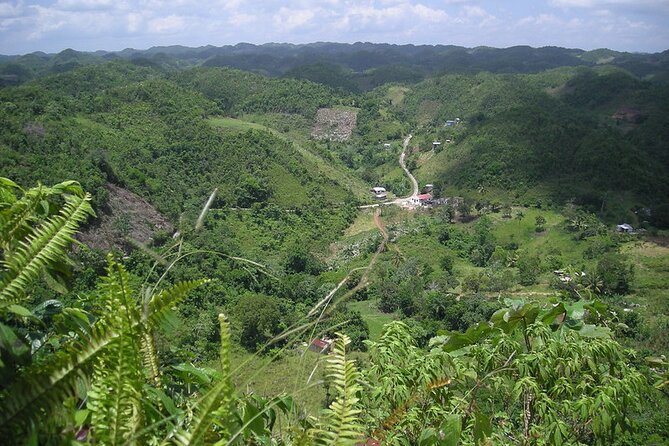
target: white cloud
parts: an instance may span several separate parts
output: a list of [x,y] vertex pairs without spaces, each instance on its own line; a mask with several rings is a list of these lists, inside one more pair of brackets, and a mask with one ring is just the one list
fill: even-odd
[[235,27],[239,27],[247,25],[252,23],[256,21],[257,16],[251,14],[241,13],[236,13],[231,15],[228,19],[229,24]]
[[91,10],[101,10],[108,9],[112,8],[116,3],[112,0],[58,0],[53,6],[54,9],[74,11]]
[[281,30],[286,31],[290,31],[307,25],[316,17],[317,11],[313,9],[290,9],[282,6],[274,17],[274,24]]
[[607,46],[615,49],[660,51],[669,47],[669,32],[666,28],[669,0],[515,0],[511,2],[494,2],[487,0],[143,0],[0,0],[0,53],[37,50],[56,51],[68,47],[91,50],[97,49],[146,48],[154,45],[181,44],[194,46],[232,44],[242,41],[261,43],[273,41],[297,42],[328,41],[370,41],[396,43],[439,43],[469,46],[552,45],[579,47]]
[[662,14],[669,13],[669,1],[665,0],[548,0],[551,6],[563,8],[602,9],[612,9],[631,12],[642,13],[660,13]]
[[185,26],[185,21],[184,17],[175,15],[168,15],[170,16],[156,18],[149,20],[147,30],[151,33],[161,34],[174,33],[183,30]]
[[129,33],[135,33],[139,31],[143,22],[142,14],[133,12],[126,15],[126,20],[127,24],[126,28]]
[[13,4],[10,2],[2,2],[0,5],[0,18],[7,18],[16,17],[20,16],[23,12],[23,7],[21,3]]

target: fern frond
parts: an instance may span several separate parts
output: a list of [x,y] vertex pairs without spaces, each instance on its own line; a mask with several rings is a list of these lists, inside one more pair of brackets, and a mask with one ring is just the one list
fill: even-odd
[[359,383],[359,374],[352,361],[346,359],[346,346],[351,342],[349,336],[338,334],[331,354],[328,358],[328,370],[327,377],[333,384],[338,397],[325,412],[325,424],[315,432],[315,439],[318,444],[325,445],[345,446],[352,445],[361,440],[363,428],[359,419],[360,410],[358,396],[362,389]]
[[0,239],[2,243],[2,248],[7,251],[10,247],[10,242],[17,238],[18,233],[23,229],[27,228],[35,218],[33,214],[42,199],[46,197],[46,188],[39,186],[28,191],[24,196],[12,203],[10,207],[3,209],[0,213]]
[[143,416],[141,403],[143,380],[139,358],[133,340],[133,332],[121,331],[117,340],[111,344],[102,356],[93,376],[93,383],[87,395],[88,399],[88,408],[92,411],[91,422],[93,435],[99,443],[114,445],[125,444],[139,429]]
[[[221,380],[198,401],[193,409],[196,413],[193,417],[188,431],[182,430],[176,436],[177,443],[184,446],[202,444],[215,418],[221,420],[218,424],[224,427],[230,416],[233,397],[233,389],[230,370],[230,349],[231,345],[229,325],[224,315],[220,313],[219,318],[221,337],[221,368],[222,376]],[[221,432],[221,435],[227,435],[227,432]]]
[[0,396],[0,435],[9,433],[13,436],[21,427],[37,421],[44,416],[44,412],[49,413],[51,409],[61,404],[64,399],[74,394],[77,383],[91,374],[95,361],[104,350],[118,338],[118,333],[109,327],[100,324],[92,328],[90,337],[72,344],[64,351],[54,355],[45,362],[33,365]]
[[142,326],[142,331],[141,349],[142,357],[142,363],[145,369],[148,370],[150,379],[153,385],[159,388],[162,383],[161,377],[162,377],[158,360],[154,336],[146,326]]
[[156,352],[155,342],[153,331],[165,318],[168,312],[186,297],[187,294],[195,288],[210,281],[206,279],[180,282],[167,289],[155,294],[146,300],[148,301],[143,319],[141,342],[142,361],[145,367],[149,372],[151,380],[155,386],[160,386],[161,382],[161,375]]
[[210,279],[200,279],[180,282],[152,296],[149,302],[148,308],[147,323],[149,327],[154,328],[160,323],[164,321],[166,316],[170,310],[183,300],[189,292],[205,283],[209,283]]
[[101,357],[95,369],[92,387],[88,394],[88,406],[92,412],[91,420],[94,438],[102,443],[114,445],[123,444],[135,434],[143,418],[141,401],[144,381],[141,367],[140,354],[137,341],[140,337],[141,322],[138,308],[133,296],[133,291],[129,285],[129,275],[123,266],[115,261],[112,255],[108,255],[107,276],[103,278],[99,290],[99,298],[105,308],[105,323],[110,324],[119,333],[118,338]]
[[38,277],[42,268],[51,264],[57,263],[66,256],[66,251],[73,239],[72,237],[80,224],[90,215],[95,215],[89,202],[91,198],[88,193],[81,197],[65,195],[66,202],[58,214],[51,217],[36,228],[33,233],[20,242],[18,247],[3,263],[2,277],[0,281],[0,306],[10,304],[20,300],[24,291],[30,282]]
[[[11,242],[21,239],[31,232],[30,224],[37,220],[35,212],[39,206],[45,203],[44,200],[55,195],[64,194],[70,194],[81,198],[85,195],[79,183],[75,181],[66,181],[51,187],[47,187],[39,185],[24,192],[23,197],[10,203],[4,202],[0,210],[0,239],[2,248],[7,251],[10,246]],[[14,189],[22,190],[17,184],[6,178],[0,178],[0,187],[5,193],[4,198],[8,192],[12,197]],[[48,213],[48,202],[44,211]]]

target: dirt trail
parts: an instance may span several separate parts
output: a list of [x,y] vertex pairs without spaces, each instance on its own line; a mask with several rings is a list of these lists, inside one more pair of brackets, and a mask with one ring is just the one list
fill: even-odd
[[385,250],[389,237],[388,233],[380,217],[381,209],[377,209],[374,214],[374,221],[382,236],[382,240],[378,246],[368,265],[364,267],[353,268],[339,283],[336,287],[332,290],[315,306],[311,310],[308,314],[309,317],[317,314],[319,309],[324,305],[328,305],[330,301],[343,285],[347,283],[353,273],[360,270],[365,271],[356,286],[350,290],[339,299],[340,301],[348,298],[369,285],[368,275],[377,260],[379,255]]
[[388,240],[388,234],[384,224],[382,222],[380,216],[380,209],[375,212],[374,217],[374,221],[377,227],[381,233],[383,237],[383,243],[385,244]]
[[383,237],[369,263],[365,269],[365,271],[359,282],[346,296],[354,294],[359,290],[369,285],[368,280],[369,273],[376,262],[379,255],[385,250],[389,237],[387,231],[380,218],[381,209],[376,209],[374,216],[374,221],[382,236]]

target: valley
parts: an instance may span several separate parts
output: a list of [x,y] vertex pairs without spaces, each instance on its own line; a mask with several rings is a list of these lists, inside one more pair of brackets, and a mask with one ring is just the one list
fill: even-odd
[[398,63],[355,70],[347,65],[387,48],[371,46],[359,55],[356,44],[340,48],[341,65],[293,64],[302,47],[285,47],[286,62],[262,60],[245,72],[249,59],[221,51],[202,60],[201,50],[173,50],[189,56],[126,53],[109,61],[69,52],[59,57],[78,61],[64,69],[54,57],[0,59],[1,70],[25,73],[0,87],[0,127],[2,260],[0,429],[48,439],[99,426],[82,444],[107,433],[104,421],[115,413],[104,389],[118,388],[119,405],[137,416],[137,428],[120,421],[124,445],[145,434],[147,441],[182,441],[202,426],[201,444],[327,444],[341,418],[351,444],[367,439],[389,444],[545,444],[656,444],[669,440],[667,366],[669,322],[669,121],[666,55],[615,55],[606,63],[590,63],[587,51],[527,48],[519,61],[500,59],[496,49],[474,51],[458,66],[459,49],[432,47],[410,57],[431,60],[433,64],[401,63],[414,49],[393,47]]

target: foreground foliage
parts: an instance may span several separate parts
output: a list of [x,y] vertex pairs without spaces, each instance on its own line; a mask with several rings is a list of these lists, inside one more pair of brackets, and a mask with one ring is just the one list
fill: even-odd
[[[320,419],[300,415],[291,398],[281,394],[269,399],[237,392],[232,385],[230,359],[231,337],[227,319],[219,315],[220,349],[218,371],[183,364],[170,369],[160,364],[155,338],[170,321],[173,308],[206,280],[183,281],[163,288],[139,284],[111,254],[95,292],[66,306],[58,301],[34,302],[29,292],[42,273],[53,289],[63,289],[63,276],[69,273],[67,254],[75,230],[91,211],[88,197],[74,181],[48,188],[41,186],[26,191],[5,178],[0,185],[3,253],[0,283],[0,345],[1,355],[0,432],[5,436],[32,438],[44,443],[59,443],[58,438],[93,444],[159,443],[198,444],[324,444],[351,445],[370,437],[387,444],[453,445],[458,444],[610,444],[636,429],[633,417],[652,390],[637,367],[634,353],[623,349],[612,337],[612,320],[605,306],[597,302],[558,303],[546,306],[511,299],[486,322],[473,325],[464,332],[445,332],[430,341],[430,350],[419,349],[407,325],[398,321],[387,326],[379,342],[368,342],[370,364],[361,370],[345,355],[349,337],[340,334],[327,361],[327,379],[336,393]],[[43,312],[45,304],[52,308],[48,325]],[[279,415],[286,421],[280,430],[274,426]]]

